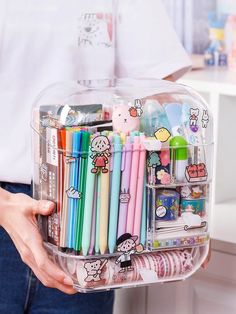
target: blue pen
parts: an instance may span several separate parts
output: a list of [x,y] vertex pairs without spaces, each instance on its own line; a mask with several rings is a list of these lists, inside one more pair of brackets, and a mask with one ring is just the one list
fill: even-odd
[[69,189],[67,193],[69,199],[68,210],[68,225],[67,230],[68,234],[67,239],[67,247],[69,248],[73,248],[73,243],[75,235],[75,223],[76,213],[79,195],[78,188],[79,166],[79,153],[81,145],[81,132],[77,131],[73,133],[72,140],[72,157],[74,157],[74,159],[71,164],[70,175],[70,185]]
[[122,148],[121,139],[119,135],[114,135],[113,140],[113,159],[111,171],[112,171],[112,180],[111,191],[110,208],[109,227],[108,244],[109,252],[112,253],[114,252],[116,245],[117,231],[118,217],[119,197],[120,187],[121,165]]

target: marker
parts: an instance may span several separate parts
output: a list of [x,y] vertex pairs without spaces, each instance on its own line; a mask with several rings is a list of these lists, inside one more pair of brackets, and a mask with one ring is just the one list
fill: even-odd
[[101,175],[102,174],[98,173],[97,178],[97,194],[96,211],[96,224],[95,241],[95,253],[99,253],[100,251],[99,238],[100,234],[99,229],[100,231],[100,216],[101,198]]
[[93,160],[90,156],[92,155],[91,147],[90,146],[88,161],[87,173],[86,178],[86,184],[85,201],[85,205],[83,221],[82,242],[82,249],[83,255],[87,255],[90,245],[90,239],[92,224],[92,215],[94,202],[95,188],[94,190],[95,182],[95,174],[91,172],[91,171],[93,167]]
[[114,135],[113,138],[113,144],[112,169],[110,166],[110,171],[112,171],[111,189],[110,196],[110,202],[109,231],[108,242],[109,252],[112,253],[114,252],[116,246],[117,230],[118,211],[119,201],[120,182],[121,168],[121,158],[122,148],[121,139],[119,135]]
[[74,245],[74,249],[77,251],[81,250],[82,239],[83,225],[84,210],[85,204],[86,182],[87,165],[88,161],[88,155],[90,139],[90,133],[83,130],[82,135],[81,151],[80,162],[80,172],[79,185],[79,189],[78,189],[81,194],[81,197],[78,202],[76,221],[76,233]]
[[129,190],[130,182],[131,164],[132,160],[132,144],[129,135],[126,139],[126,143],[123,147],[122,158],[121,168],[122,176],[121,180],[120,201],[119,213],[118,232],[118,237],[119,237],[126,232],[127,212],[129,202],[130,198],[130,194]]
[[[72,133],[72,157],[74,157],[74,159],[71,163],[70,176],[70,188],[72,188],[76,191],[78,192],[78,188],[79,160],[79,154],[81,147],[81,132],[76,131]],[[75,236],[75,228],[76,214],[78,202],[78,198],[69,198],[68,203],[69,208],[68,213],[69,213],[68,220],[68,246],[69,248],[73,248],[73,244]]]
[[130,198],[128,206],[127,223],[126,228],[126,232],[132,234],[133,234],[134,216],[136,200],[137,184],[138,173],[139,159],[140,140],[139,136],[134,136],[133,141],[133,147],[131,168],[130,187]]
[[[108,224],[108,218],[109,212],[108,214],[109,206],[109,181],[110,171],[106,172],[106,173],[101,172],[101,188],[100,217],[99,235],[99,239],[100,253],[103,254],[106,252],[107,246]],[[109,171],[109,158],[108,157],[108,162],[106,166],[106,167]]]
[[91,227],[90,244],[89,250],[89,254],[92,255],[94,251],[95,243],[96,220],[96,215],[97,199],[97,193],[96,188],[95,188],[93,200],[92,216]]
[[181,182],[185,181],[185,172],[186,168],[188,165],[188,144],[186,140],[181,136],[174,136],[170,141],[170,145],[171,161],[172,159],[171,166],[171,173],[173,177],[175,177],[177,182]]

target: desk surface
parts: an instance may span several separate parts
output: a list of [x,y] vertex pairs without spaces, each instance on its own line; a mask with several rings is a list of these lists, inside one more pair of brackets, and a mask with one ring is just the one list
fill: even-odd
[[204,69],[191,71],[184,75],[179,81],[180,83],[188,85],[195,88],[199,91],[212,92],[216,92],[223,95],[231,95],[236,96],[236,69],[229,70],[226,68],[206,68]]

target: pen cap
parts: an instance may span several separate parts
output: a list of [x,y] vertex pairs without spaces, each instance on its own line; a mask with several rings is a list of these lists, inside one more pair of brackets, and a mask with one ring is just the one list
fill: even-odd
[[174,136],[170,141],[170,147],[174,149],[171,149],[171,159],[180,160],[187,160],[188,158],[188,144],[186,140],[183,137],[179,136]]

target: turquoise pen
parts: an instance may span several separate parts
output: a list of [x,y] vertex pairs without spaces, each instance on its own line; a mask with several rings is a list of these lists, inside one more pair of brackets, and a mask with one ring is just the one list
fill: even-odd
[[87,255],[90,245],[90,239],[92,223],[92,211],[93,207],[94,191],[95,175],[92,171],[93,165],[93,160],[90,156],[92,155],[91,147],[90,145],[89,153],[89,157],[87,169],[86,182],[85,203],[84,215],[83,220],[82,244],[82,251],[84,256]]
[[120,136],[115,134],[113,137],[113,145],[112,168],[110,169],[112,172],[112,178],[111,191],[110,208],[109,227],[108,244],[109,252],[112,253],[114,252],[116,245],[117,231],[118,217],[119,197],[120,187],[121,167],[122,145]]

